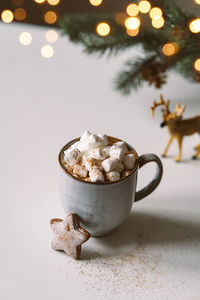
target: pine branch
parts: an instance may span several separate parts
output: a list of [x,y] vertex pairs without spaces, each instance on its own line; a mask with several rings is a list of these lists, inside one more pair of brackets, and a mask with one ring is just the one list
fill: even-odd
[[[116,23],[114,14],[101,14],[97,15],[74,15],[66,16],[60,20],[60,26],[62,35],[67,34],[72,41],[83,45],[85,53],[90,54],[96,53],[102,55],[106,53],[109,55],[114,55],[118,54],[124,50],[139,44],[143,45],[145,50],[149,51],[156,47],[160,46],[166,39],[165,34],[160,35],[154,30],[150,31],[147,29],[142,30],[139,35],[135,36],[134,38],[128,35],[125,30],[122,26]],[[108,22],[111,27],[111,31],[109,35],[104,37],[100,36],[96,33],[96,27],[99,22],[102,22],[102,20]]]
[[138,58],[134,59],[134,63],[132,60],[128,60],[125,64],[126,67],[125,70],[119,72],[114,80],[114,84],[116,89],[120,91],[125,95],[131,94],[130,93],[132,89],[136,90],[141,86],[143,82],[142,75],[142,71],[145,65],[154,60],[156,56],[154,54],[153,56],[145,58]]
[[[189,21],[195,17],[168,0],[151,0],[152,6],[158,6],[162,8],[165,21],[165,26],[158,30],[154,29],[151,25],[144,24],[140,32],[137,36],[132,37],[127,34],[124,26],[117,23],[115,19],[115,14],[100,14],[96,15],[86,14],[78,14],[63,17],[60,22],[60,28],[63,35],[68,35],[70,40],[83,46],[84,52],[88,54],[109,55],[115,55],[125,50],[138,45],[142,46],[146,57],[134,59],[135,57],[125,63],[125,69],[117,74],[114,80],[114,86],[124,94],[129,94],[133,89],[137,89],[145,80],[159,88],[165,81],[165,72],[171,68],[175,68],[179,73],[186,77],[200,82],[200,76],[193,68],[194,61],[199,57],[200,41],[200,35],[191,33],[188,27]],[[165,56],[162,51],[162,46],[168,42],[177,42],[179,49],[177,55]],[[97,24],[104,21],[111,26],[111,31],[109,35],[104,37],[100,36],[96,33],[96,28]],[[146,67],[146,74],[143,73]]]

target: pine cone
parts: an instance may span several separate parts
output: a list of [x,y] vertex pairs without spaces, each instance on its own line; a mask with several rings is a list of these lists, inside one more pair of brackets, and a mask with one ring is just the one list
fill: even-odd
[[167,68],[165,64],[157,62],[151,62],[147,64],[146,64],[143,69],[142,72],[142,78],[150,83],[148,84],[151,85],[153,84],[156,88],[161,88],[164,83],[165,85],[166,81],[166,73],[165,73]]
[[185,30],[184,26],[177,25],[171,29],[171,31],[172,35],[176,37],[176,38],[181,40],[184,39],[186,34],[187,34],[187,29],[186,31],[187,27]]

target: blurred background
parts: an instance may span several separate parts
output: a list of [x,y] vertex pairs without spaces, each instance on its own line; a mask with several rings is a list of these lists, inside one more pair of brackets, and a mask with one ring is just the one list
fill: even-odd
[[[75,0],[71,1],[61,0],[0,0],[0,11],[9,10],[13,13],[13,22],[22,22],[29,23],[37,25],[50,26],[58,26],[59,18],[65,14],[78,13],[86,13],[116,12],[125,10],[127,4],[132,1],[126,0]],[[197,5],[199,1],[189,0],[176,0],[175,2],[181,6],[184,6],[187,10],[192,12],[197,15],[200,11],[200,6]],[[6,20],[6,17],[2,18],[4,21],[8,21],[12,19],[11,15],[8,15]],[[51,12],[51,15],[46,13]]]
[[29,46],[32,42],[32,34],[25,26],[27,24],[37,28],[41,26],[46,30],[45,39],[48,44],[41,47],[41,55],[45,58],[49,58],[54,56],[54,47],[53,43],[57,41],[60,35],[68,36],[72,43],[81,44],[83,50],[88,54],[93,54],[102,55],[106,53],[110,55],[121,54],[124,50],[128,50],[132,47],[139,46],[141,49],[140,55],[133,57],[126,61],[121,71],[114,76],[114,88],[124,94],[129,94],[143,85],[143,81],[159,89],[167,82],[167,75],[169,70],[173,69],[187,79],[196,83],[200,83],[200,54],[199,50],[200,46],[200,0],[162,1],[154,0],[126,1],[104,0],[79,0],[75,1],[53,0],[2,0],[0,5],[1,13],[1,21],[6,24],[13,23],[19,25],[20,23],[24,25],[22,31],[17,38],[19,43],[25,46]]
[[[92,53],[97,52],[103,54],[106,50],[118,52],[135,44],[139,44],[143,43],[143,47],[149,53],[153,51],[163,61],[153,60],[153,65],[151,64],[144,70],[143,66],[150,62],[146,60],[141,62],[140,69],[137,69],[137,76],[134,75],[133,89],[138,86],[138,81],[147,80],[150,84],[154,84],[156,88],[160,88],[164,82],[164,77],[160,74],[166,72],[168,68],[175,67],[185,76],[197,82],[200,82],[200,75],[195,72],[200,70],[199,51],[198,53],[199,45],[200,19],[198,16],[200,12],[200,0],[153,1],[107,0],[78,0],[74,1],[54,0],[1,0],[0,5],[1,21],[7,24],[15,22],[32,24],[41,26],[58,27],[62,30],[62,34],[68,35],[73,42],[80,43],[85,47],[86,52]],[[125,73],[120,73],[117,80],[121,77],[120,82],[117,83],[117,88],[128,94],[130,90],[127,84],[127,78],[124,78]],[[19,43],[26,46],[32,43],[32,35],[28,32],[23,32],[19,37]],[[55,31],[50,31],[46,37],[47,42],[52,43],[58,39],[58,33]],[[49,45],[42,52],[46,58],[53,56],[53,47]],[[179,4],[180,11],[170,5]],[[124,28],[127,34],[131,39],[127,40],[127,36],[124,35]],[[193,35],[188,36],[188,28]],[[193,64],[197,61],[194,72]],[[158,31],[153,32],[151,26]],[[159,76],[159,79],[155,81],[155,76]],[[181,67],[176,65],[181,61]],[[149,69],[154,73],[149,75]],[[68,14],[68,19],[63,17]],[[143,34],[142,28],[147,33]],[[144,41],[148,39],[146,46]],[[188,47],[197,51],[191,51]],[[150,49],[147,44],[152,45]],[[138,67],[134,65],[135,70]],[[141,69],[145,71],[142,74]],[[156,44],[153,40],[157,40]],[[99,35],[98,40],[96,35]],[[183,55],[183,50],[186,55]],[[197,16],[196,20],[193,18]],[[190,60],[188,63],[188,56]]]

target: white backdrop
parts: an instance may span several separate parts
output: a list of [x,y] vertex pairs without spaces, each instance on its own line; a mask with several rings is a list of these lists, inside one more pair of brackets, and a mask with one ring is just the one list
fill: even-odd
[[[91,238],[83,248],[83,261],[76,262],[62,253],[54,252],[50,247],[52,236],[48,221],[54,217],[65,217],[60,203],[57,182],[57,156],[60,149],[67,141],[79,136],[86,129],[96,133],[106,133],[123,139],[134,146],[139,154],[150,152],[161,153],[168,139],[167,130],[159,127],[161,116],[159,108],[154,119],[151,118],[149,109],[154,98],[158,99],[160,92],[171,101],[172,108],[177,101],[188,104],[184,116],[189,117],[200,113],[200,85],[190,83],[174,73],[169,74],[168,82],[160,91],[146,85],[126,98],[113,90],[112,79],[128,57],[138,53],[140,49],[127,51],[121,55],[110,59],[84,55],[81,48],[70,43],[66,37],[61,38],[54,44],[55,54],[51,59],[44,59],[39,52],[44,43],[45,29],[26,25],[0,24],[1,50],[0,77],[1,81],[0,116],[1,163],[0,174],[1,199],[0,222],[1,245],[0,266],[0,297],[5,300],[60,299],[94,299],[94,295],[98,299],[132,299],[199,299],[199,260],[200,232],[199,228],[200,194],[200,161],[190,161],[194,147],[199,141],[199,136],[184,139],[183,162],[176,164],[173,158],[177,151],[175,142],[170,151],[170,157],[163,160],[164,168],[164,177],[158,189],[150,196],[134,206],[133,212],[124,224],[110,236],[99,239]],[[154,166],[148,165],[140,171],[139,186],[143,186],[153,177]],[[26,48],[18,42],[18,35],[23,31],[29,31],[33,37],[33,43]]]

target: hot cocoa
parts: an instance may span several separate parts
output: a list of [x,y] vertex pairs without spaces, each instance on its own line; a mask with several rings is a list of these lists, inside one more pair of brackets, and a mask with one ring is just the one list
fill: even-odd
[[88,131],[85,131],[79,140],[75,142],[67,148],[62,150],[60,158],[60,161],[64,169],[73,176],[85,181],[100,183],[117,181],[129,175],[132,171],[134,169],[136,158],[135,154],[131,148],[123,141],[103,135],[99,134],[92,134]]

